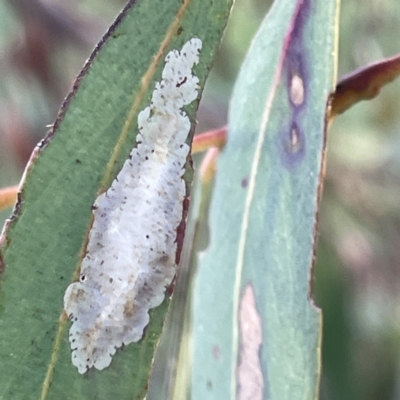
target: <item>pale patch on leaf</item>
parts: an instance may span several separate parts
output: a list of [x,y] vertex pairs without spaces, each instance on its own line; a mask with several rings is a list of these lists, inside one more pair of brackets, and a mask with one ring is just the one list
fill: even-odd
[[238,380],[238,391],[237,400],[261,400],[263,397],[264,383],[259,356],[260,348],[262,341],[262,328],[261,319],[256,307],[256,303],[254,291],[252,285],[247,285],[240,301],[239,310],[239,329],[241,337],[240,356],[240,363],[237,370]]
[[182,108],[195,100],[198,94],[198,78],[192,75],[192,68],[197,62],[202,43],[200,39],[194,38],[186,43],[180,51],[172,50],[166,57],[161,82],[156,83],[150,106],[141,111],[138,116],[139,133],[136,139],[137,147],[132,150],[129,158],[107,192],[99,196],[93,205],[94,221],[89,236],[86,255],[82,262],[80,281],[73,283],[67,288],[64,298],[64,309],[73,322],[69,336],[72,352],[72,361],[81,374],[90,368],[105,369],[111,362],[111,358],[118,348],[141,339],[145,327],[149,321],[148,310],[161,304],[165,296],[165,290],[171,283],[176,271],[177,229],[182,220],[185,185],[182,177],[189,148],[186,142],[191,126],[189,118]]
[[293,105],[299,106],[303,104],[304,100],[304,84],[302,79],[299,75],[295,74],[294,74],[291,79],[290,88],[290,95],[291,101],[295,104]]

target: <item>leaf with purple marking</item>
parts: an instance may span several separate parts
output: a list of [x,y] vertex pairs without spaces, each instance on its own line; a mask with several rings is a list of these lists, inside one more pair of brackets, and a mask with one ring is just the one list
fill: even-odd
[[315,244],[316,216],[321,188],[322,167],[324,158],[326,114],[329,94],[334,86],[338,2],[334,0],[275,1],[253,42],[238,77],[230,107],[228,142],[218,161],[216,184],[210,214],[210,245],[200,260],[198,277],[195,283],[193,333],[194,359],[192,385],[193,399],[317,399],[320,367],[321,314],[312,301],[310,278]]

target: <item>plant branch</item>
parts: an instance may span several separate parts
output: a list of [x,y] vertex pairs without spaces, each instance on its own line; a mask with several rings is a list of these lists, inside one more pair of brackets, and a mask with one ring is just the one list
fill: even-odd
[[18,185],[14,186],[8,187],[1,189],[0,190],[0,211],[1,211],[12,206],[13,206],[17,199],[17,195],[19,187]]

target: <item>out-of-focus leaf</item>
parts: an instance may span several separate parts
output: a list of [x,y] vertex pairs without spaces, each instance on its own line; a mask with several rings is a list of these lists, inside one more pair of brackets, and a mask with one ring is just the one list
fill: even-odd
[[400,54],[391,58],[385,59],[368,66],[359,69],[342,78],[337,85],[332,103],[332,107],[330,116],[333,117],[344,112],[355,104],[363,100],[368,100],[376,97],[379,93],[382,87],[396,79],[400,74]]
[[[4,230],[0,256],[6,266],[2,278],[0,318],[0,397],[7,399],[132,399],[143,398],[155,347],[161,331],[168,302],[153,311],[144,339],[117,352],[110,366],[103,371],[91,370],[82,377],[71,363],[71,354],[68,338],[68,324],[63,311],[63,296],[66,288],[77,274],[91,219],[91,206],[98,193],[108,187],[135,143],[137,114],[149,103],[155,80],[159,81],[166,53],[172,49],[178,49],[192,37],[199,37],[203,42],[199,65],[194,68],[202,88],[211,65],[214,53],[229,15],[231,0],[214,1],[210,0],[131,0],[96,49],[76,81],[51,131],[37,149],[27,170],[21,196],[12,218]],[[187,110],[192,120],[198,104],[192,104]],[[191,172],[189,164],[186,169],[186,181],[190,180]]]
[[196,254],[204,249],[208,239],[208,225],[207,221],[211,196],[214,180],[216,159],[218,155],[218,149],[212,148],[205,156],[195,180],[192,192],[192,199],[184,243],[179,268],[179,272],[174,293],[164,327],[160,343],[157,349],[146,399],[151,400],[158,400],[162,398],[175,399],[189,399],[191,370],[187,367],[191,365],[190,337],[191,333],[191,298],[193,277],[196,270]]
[[252,44],[239,76],[230,107],[228,142],[219,159],[215,191],[210,214],[211,243],[200,263],[194,294],[194,346],[192,396],[194,400],[213,399],[316,399],[319,393],[321,316],[310,300],[310,279],[315,240],[315,229],[324,155],[327,99],[334,85],[338,2],[334,1],[276,1]]
[[317,265],[315,277],[317,282],[315,295],[318,305],[322,308],[324,317],[323,330],[323,339],[322,358],[323,370],[321,386],[321,395],[320,400],[338,399],[345,400],[360,400],[363,398],[357,395],[357,386],[351,369],[353,360],[351,350],[353,337],[351,331],[347,325],[345,312],[347,303],[349,302],[348,293],[345,286],[350,286],[349,282],[345,282],[341,275],[340,262],[337,257],[330,244],[325,242],[322,237],[318,245],[317,259]]

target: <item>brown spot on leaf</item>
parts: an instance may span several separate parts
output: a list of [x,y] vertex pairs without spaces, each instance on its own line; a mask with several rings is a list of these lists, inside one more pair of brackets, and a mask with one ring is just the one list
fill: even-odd
[[124,309],[124,313],[125,317],[130,318],[132,318],[135,312],[135,307],[133,303],[133,302],[128,300],[125,304]]

